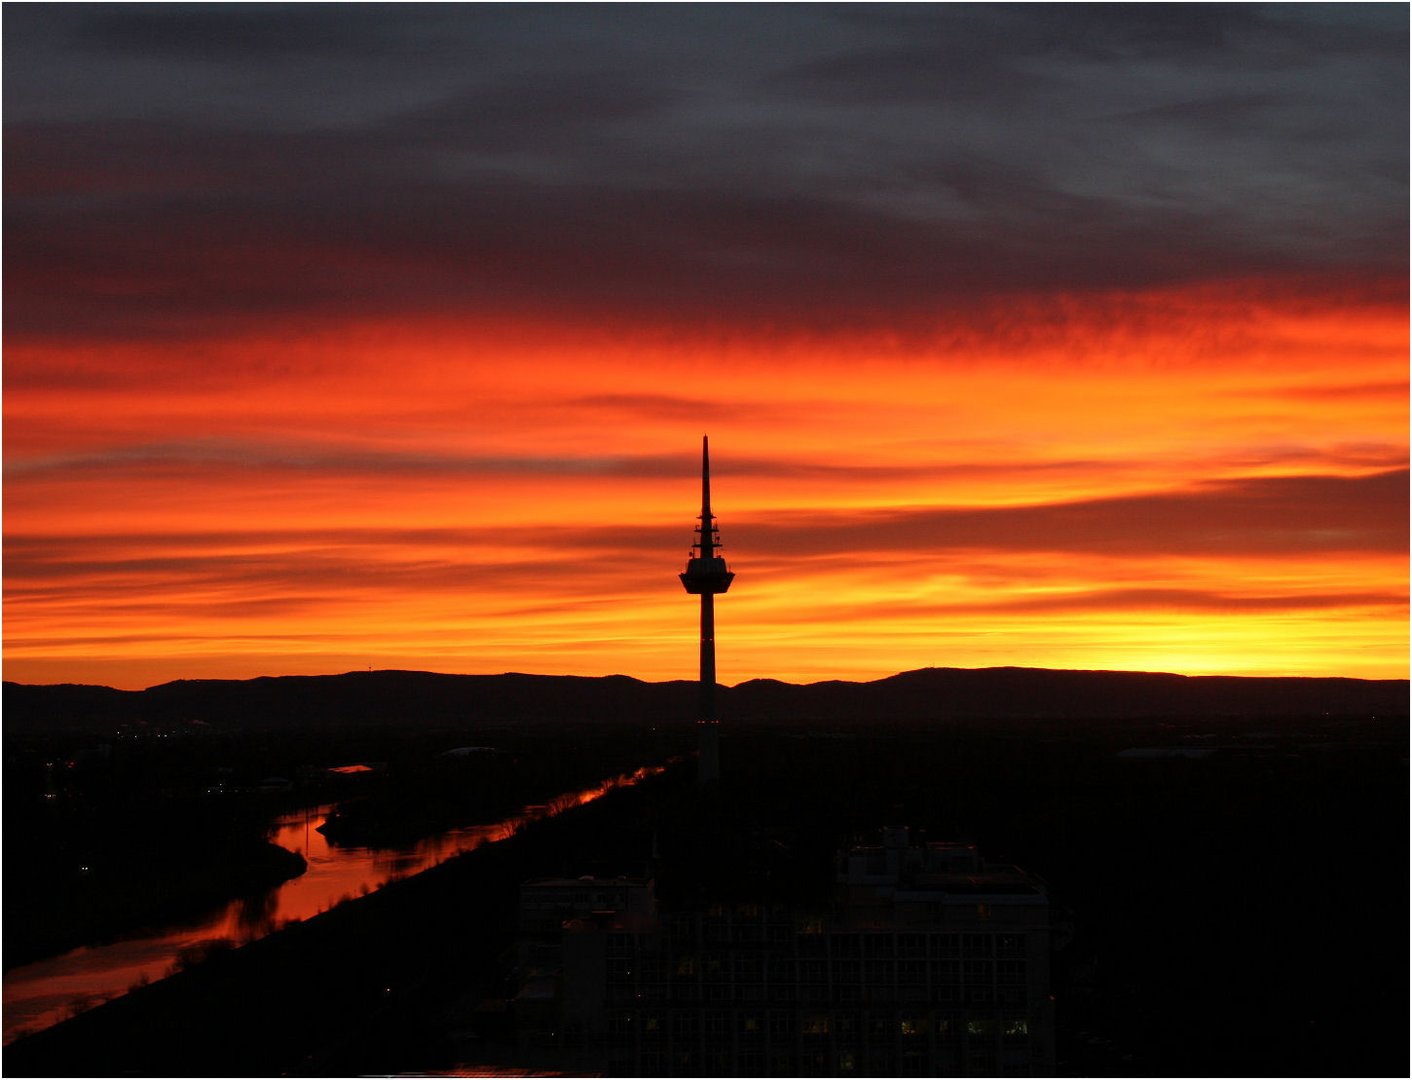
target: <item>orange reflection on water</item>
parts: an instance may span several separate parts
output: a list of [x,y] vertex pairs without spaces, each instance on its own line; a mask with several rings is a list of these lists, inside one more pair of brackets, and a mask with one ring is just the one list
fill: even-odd
[[331,845],[318,829],[329,807],[288,815],[275,824],[272,841],[304,856],[308,865],[305,873],[259,895],[235,900],[215,915],[151,935],[92,948],[84,948],[8,971],[4,977],[4,1041],[51,1026],[74,1012],[120,996],[135,986],[170,976],[183,951],[207,949],[214,943],[245,944],[431,867],[457,855],[512,837],[527,825],[589,803],[620,787],[630,786],[664,771],[665,766],[645,766],[524,809],[498,822],[454,829],[400,848],[376,848]]

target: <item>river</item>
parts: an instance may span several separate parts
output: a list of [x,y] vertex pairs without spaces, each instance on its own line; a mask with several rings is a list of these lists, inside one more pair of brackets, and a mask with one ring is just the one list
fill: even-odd
[[342,902],[436,865],[456,855],[511,837],[527,824],[585,804],[618,787],[629,786],[663,771],[663,766],[649,766],[611,778],[589,788],[561,795],[546,803],[527,807],[495,823],[457,828],[403,847],[378,848],[332,845],[317,829],[330,807],[297,812],[276,820],[271,836],[274,843],[305,856],[307,871],[256,897],[238,899],[201,918],[104,945],[82,948],[8,971],[3,977],[4,1041],[51,1026],[74,1012],[120,996],[135,986],[171,975],[183,950],[199,950],[214,943],[244,944],[268,935],[293,922],[310,918]]

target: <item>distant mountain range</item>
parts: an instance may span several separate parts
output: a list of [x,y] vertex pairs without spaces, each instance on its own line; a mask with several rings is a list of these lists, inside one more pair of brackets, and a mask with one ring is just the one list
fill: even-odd
[[[120,725],[208,726],[226,730],[322,730],[394,726],[441,727],[491,722],[689,723],[694,717],[697,684],[687,680],[651,683],[624,676],[455,675],[402,671],[376,671],[323,676],[264,677],[247,680],[181,680],[134,692],[83,685],[3,684],[4,727],[7,732],[109,730]],[[929,722],[1147,718],[1258,718],[1408,716],[1409,681],[1336,678],[1261,678],[1102,671],[1068,671],[1009,667],[982,669],[927,668],[864,683],[832,681],[800,685],[756,679],[720,691],[722,720],[786,725],[861,724],[878,721]]]

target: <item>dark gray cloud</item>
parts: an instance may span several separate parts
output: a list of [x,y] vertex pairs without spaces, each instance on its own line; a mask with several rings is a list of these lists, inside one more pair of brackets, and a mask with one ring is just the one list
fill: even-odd
[[75,4],[84,14],[69,24],[68,38],[76,46],[96,54],[123,53],[139,58],[173,57],[203,61],[253,61],[261,64],[281,56],[378,55],[385,53],[396,37],[388,32],[391,13],[386,5],[342,4],[334,17],[316,5],[212,4],[137,4]]
[[603,128],[649,122],[665,114],[683,95],[680,90],[607,71],[587,74],[554,73],[534,77],[524,76],[493,85],[472,87],[448,99],[402,115],[387,123],[382,134],[389,145],[451,154],[565,152],[583,153],[605,145]]
[[1155,493],[1066,503],[1001,508],[892,510],[863,514],[808,515],[792,522],[787,516],[737,526],[751,546],[770,552],[801,555],[877,549],[942,552],[952,550],[1072,552],[1121,555],[1270,556],[1363,551],[1405,552],[1408,544],[1408,472],[1402,468],[1363,477],[1303,476],[1253,479],[1203,485],[1188,491]]
[[[997,508],[795,512],[732,517],[725,523],[738,570],[787,560],[795,577],[810,557],[847,555],[850,568],[895,566],[897,559],[950,557],[991,562],[995,574],[1010,578],[1025,571],[1003,562],[1007,552],[1116,556],[1267,557],[1360,552],[1404,556],[1408,545],[1409,492],[1406,468],[1360,477],[1306,475],[1208,484],[1186,491]],[[488,529],[348,528],[103,535],[99,537],[10,533],[4,539],[7,592],[73,577],[114,574],[113,588],[126,589],[133,574],[208,574],[223,581],[285,575],[305,583],[291,591],[304,592],[313,580],[332,580],[370,562],[369,552],[403,551],[403,558],[378,570],[390,580],[408,576],[488,588],[472,579],[484,570],[473,554],[487,545],[543,553],[495,572],[496,588],[524,583],[536,576],[583,573],[583,555],[591,552],[607,579],[622,580],[615,558],[649,564],[689,543],[689,534],[677,526],[584,525],[572,522],[575,558],[563,559],[562,533],[542,524]],[[440,552],[466,551],[465,559],[450,564]],[[438,554],[417,558],[421,547]]]
[[659,475],[692,475],[688,461],[680,456],[602,457],[587,456],[529,457],[371,451],[364,447],[341,447],[318,444],[269,443],[211,439],[117,447],[93,454],[34,458],[6,464],[6,475],[15,479],[48,473],[75,476],[190,474],[194,480],[201,474],[237,470],[313,472],[342,477],[439,475],[450,476],[573,476],[586,474],[640,477]]
[[[345,480],[427,476],[464,477],[596,477],[633,479],[668,478],[691,481],[701,467],[696,453],[648,455],[509,456],[428,451],[424,452],[379,451],[336,443],[206,438],[114,446],[95,452],[30,457],[8,461],[4,467],[7,480],[56,475],[101,484],[118,480],[187,478],[194,485],[233,473],[257,471],[273,474],[306,473]],[[717,464],[717,476],[869,483],[993,475],[1038,475],[1082,471],[1090,473],[1122,467],[1095,460],[1052,460],[870,466],[791,458],[735,456],[726,465]],[[625,408],[631,412],[698,420],[709,407],[684,398],[626,395],[577,400],[569,408]]]
[[814,618],[863,622],[894,618],[943,620],[968,617],[996,619],[1017,616],[1060,616],[1089,613],[1180,613],[1240,615],[1283,613],[1306,617],[1335,610],[1356,609],[1393,612],[1407,610],[1406,597],[1392,592],[1309,593],[1272,596],[1235,590],[1160,589],[1136,589],[1052,591],[1041,597],[1016,601],[999,595],[988,600],[948,602],[945,598],[900,600],[832,605],[826,602],[810,610]]
[[1407,207],[1407,9],[1398,5],[524,5],[11,5],[5,16],[6,331],[16,333],[184,331],[288,313],[503,310],[518,305],[559,312],[802,322],[906,321],[984,296],[1184,281],[1223,275],[1344,275],[1352,285],[1405,274]]
[[771,79],[767,85],[787,95],[802,95],[837,106],[856,107],[863,105],[978,106],[988,109],[1030,101],[1035,95],[1061,93],[1065,84],[1055,76],[1028,71],[992,48],[980,49],[966,36],[941,31],[931,41],[831,55],[805,64]]

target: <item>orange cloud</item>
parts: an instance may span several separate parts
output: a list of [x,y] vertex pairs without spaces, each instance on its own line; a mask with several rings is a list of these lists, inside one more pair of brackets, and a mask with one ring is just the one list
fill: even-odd
[[694,618],[674,579],[694,524],[697,438],[711,431],[722,532],[740,579],[719,610],[722,679],[868,677],[925,665],[1134,666],[1193,672],[1406,675],[1407,322],[1399,301],[1248,281],[1135,292],[1024,298],[938,313],[930,328],[818,330],[481,316],[270,323],[266,330],[118,342],[102,338],[7,340],[5,411],[5,677],[141,685],[170,678],[316,672],[371,666],[680,677],[693,675]]

